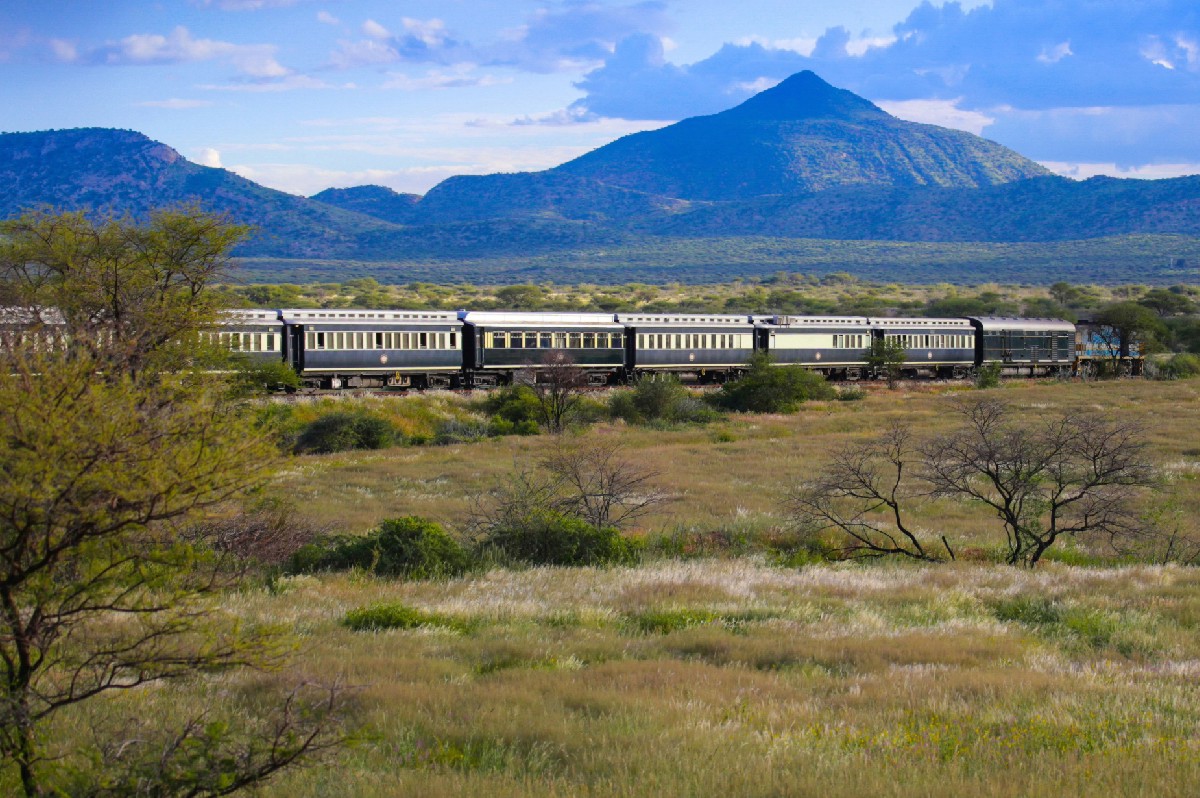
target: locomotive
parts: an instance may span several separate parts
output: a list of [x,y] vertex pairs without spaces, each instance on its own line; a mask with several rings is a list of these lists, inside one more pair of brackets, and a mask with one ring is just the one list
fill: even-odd
[[475,388],[511,384],[518,375],[556,363],[572,363],[596,386],[626,383],[656,373],[674,373],[704,382],[721,382],[744,373],[753,355],[766,352],[777,365],[800,365],[832,379],[854,380],[874,377],[867,360],[874,341],[896,341],[906,354],[899,370],[906,377],[961,378],[988,364],[998,364],[1005,375],[1049,376],[1078,374],[1106,355],[1095,346],[1093,329],[1057,319],[998,317],[928,318],[730,314],[675,314],[313,309],[227,311],[217,334],[223,343],[255,360],[279,360],[294,369],[308,388]]

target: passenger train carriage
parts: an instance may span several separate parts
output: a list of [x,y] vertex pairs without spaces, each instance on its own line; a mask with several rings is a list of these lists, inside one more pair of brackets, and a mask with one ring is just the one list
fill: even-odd
[[391,387],[458,387],[463,371],[463,327],[455,311],[354,310],[284,310],[278,313],[288,331],[286,359],[306,384],[326,388]]
[[626,370],[628,374],[673,371],[694,373],[702,381],[720,380],[731,371],[746,367],[755,350],[755,328],[748,316],[741,315],[655,314],[619,314],[615,317],[627,330],[629,344],[626,361]]
[[985,364],[997,363],[1006,373],[1038,375],[1075,373],[1080,360],[1077,327],[1062,320],[989,317],[955,318],[885,318],[849,316],[761,316],[733,314],[544,313],[392,310],[253,310],[228,312],[216,337],[230,347],[259,359],[278,359],[293,367],[307,387],[335,388],[372,387],[484,387],[511,383],[522,373],[537,379],[552,362],[570,362],[584,371],[591,385],[629,382],[649,374],[669,372],[694,375],[702,381],[720,381],[744,371],[755,352],[766,352],[779,365],[800,365],[843,380],[871,376],[868,361],[872,341],[898,340],[907,355],[901,369],[906,376],[962,377]]
[[536,380],[537,366],[561,362],[569,362],[586,371],[590,385],[602,385],[616,382],[624,375],[626,366],[625,327],[616,322],[612,314],[460,312],[460,316],[468,343],[463,364],[471,386],[489,386],[511,381],[516,372],[532,369]]

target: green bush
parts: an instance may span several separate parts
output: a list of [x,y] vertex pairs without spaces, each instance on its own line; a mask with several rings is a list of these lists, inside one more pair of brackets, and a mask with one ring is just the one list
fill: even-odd
[[994,388],[999,386],[1002,369],[1002,365],[997,362],[989,362],[980,367],[975,376],[975,387],[979,389],[987,389]]
[[355,631],[380,631],[392,629],[411,629],[423,627],[441,627],[464,633],[471,631],[475,626],[467,621],[439,614],[425,612],[397,603],[380,603],[349,611],[342,619],[343,625]]
[[386,520],[367,536],[335,539],[323,547],[314,545],[304,546],[292,556],[290,570],[295,573],[347,570],[357,568],[381,576],[405,576],[411,578],[434,578],[462,574],[470,565],[470,557],[467,551],[438,524],[415,516]]
[[637,560],[637,548],[633,541],[624,538],[615,527],[596,528],[582,520],[550,511],[541,511],[525,516],[520,522],[492,528],[481,543],[483,554],[496,554],[513,561],[537,565],[585,566],[612,564],[631,564]]
[[739,379],[723,384],[720,391],[710,395],[713,403],[719,407],[734,411],[766,413],[781,413],[794,412],[804,401],[836,398],[836,391],[821,375],[798,366],[774,366],[768,355],[761,353],[753,357],[748,371]]
[[1188,353],[1178,353],[1159,366],[1159,376],[1163,379],[1183,379],[1200,375],[1200,356]]
[[362,412],[333,412],[320,417],[309,424],[299,435],[295,447],[296,453],[329,453],[359,449],[380,449],[394,445],[397,441],[397,432],[390,422],[385,419]]
[[479,409],[488,415],[510,423],[515,427],[524,423],[532,423],[535,429],[541,412],[541,405],[535,392],[527,385],[516,385],[496,389],[488,393],[484,399],[478,403]]
[[642,378],[631,391],[614,392],[609,402],[609,412],[613,417],[622,419],[631,424],[668,423],[703,423],[716,419],[718,415],[687,389],[674,374],[658,374]]

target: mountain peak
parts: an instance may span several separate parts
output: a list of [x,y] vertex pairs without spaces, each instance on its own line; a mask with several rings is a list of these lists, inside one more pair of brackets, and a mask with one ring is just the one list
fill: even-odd
[[805,70],[787,78],[775,86],[759,93],[737,106],[716,116],[731,119],[782,121],[825,118],[842,120],[859,119],[881,119],[890,118],[888,114],[869,101],[849,91],[834,87],[811,71]]

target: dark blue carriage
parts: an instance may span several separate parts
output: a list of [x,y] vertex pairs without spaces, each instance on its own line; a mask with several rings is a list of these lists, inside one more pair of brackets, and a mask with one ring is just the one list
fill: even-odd
[[463,326],[456,311],[397,310],[376,311],[354,310],[286,310],[281,312],[288,329],[288,359],[308,386],[333,388],[355,387],[455,387],[460,384],[463,372]]
[[472,311],[462,313],[466,340],[464,355],[471,385],[480,387],[512,383],[519,373],[526,372],[530,379],[539,380],[550,367],[568,365],[583,370],[590,385],[602,385],[618,382],[625,374],[626,350],[625,328],[616,322],[612,314],[584,313],[532,313]]
[[744,369],[754,352],[754,327],[747,315],[655,314],[617,314],[617,320],[625,325],[630,343],[628,366],[631,375],[667,372],[693,374],[701,381],[720,380],[730,373]]

